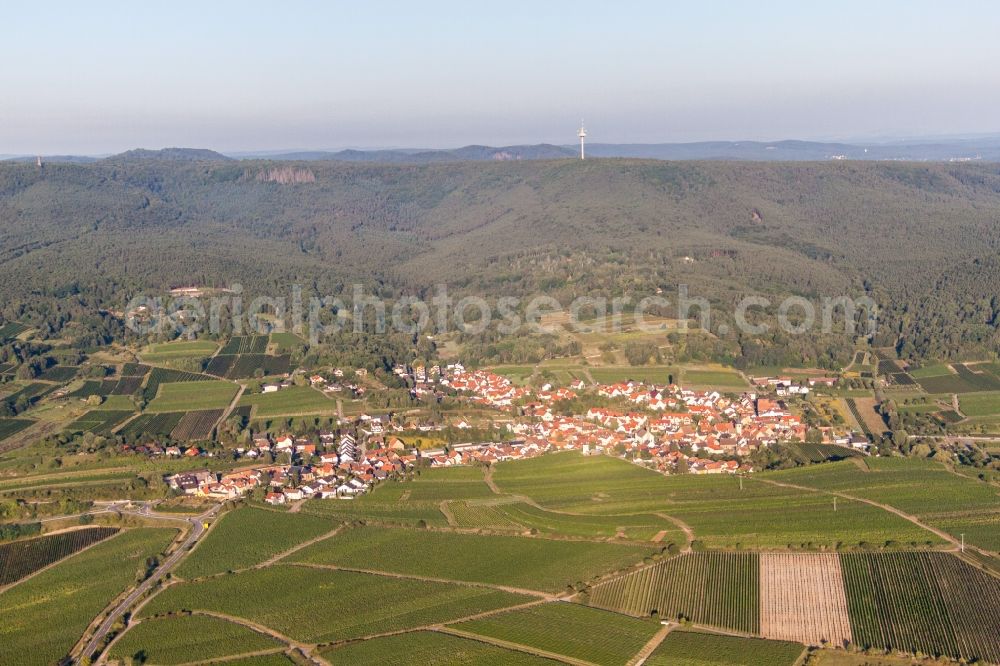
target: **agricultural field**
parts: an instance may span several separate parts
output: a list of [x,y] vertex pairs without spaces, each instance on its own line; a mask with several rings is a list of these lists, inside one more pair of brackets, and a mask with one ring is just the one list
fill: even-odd
[[162,552],[177,534],[173,529],[137,528],[128,530],[60,563],[9,589],[0,594],[0,617],[5,618],[0,633],[0,664],[19,664],[25,654],[31,654],[40,663],[55,663],[60,661],[80,638],[85,629],[113,598],[134,583],[139,573],[145,570],[147,558]]
[[28,327],[17,322],[8,322],[0,326],[0,344],[4,344],[8,341],[17,338],[22,333],[28,330]]
[[866,503],[840,498],[835,501],[830,496],[805,490],[773,487],[752,478],[745,481],[745,498],[731,497],[721,501],[680,501],[665,508],[665,512],[687,523],[694,531],[697,538],[710,548],[731,548],[736,547],[809,549],[828,548],[878,547],[890,542],[927,546],[942,543],[937,536],[892,513]]
[[237,393],[239,387],[233,383],[218,380],[212,381],[185,382],[161,384],[157,396],[146,408],[147,413],[158,413],[194,410],[221,409],[228,407]]
[[31,382],[21,386],[13,393],[4,397],[4,400],[13,404],[21,400],[32,403],[40,399],[58,388],[56,385],[39,382]]
[[321,654],[331,663],[341,666],[367,666],[374,664],[389,666],[410,666],[417,663],[426,666],[554,666],[554,661],[525,653],[497,647],[480,641],[463,638],[441,632],[427,631],[418,631],[365,640],[323,650]]
[[294,333],[288,332],[281,332],[279,333],[271,333],[269,339],[269,343],[275,346],[278,350],[289,351],[306,344],[305,340]]
[[120,375],[125,376],[136,376],[143,377],[151,371],[151,366],[139,363],[128,362],[123,364]]
[[244,394],[239,401],[240,406],[254,406],[253,418],[260,419],[287,416],[297,416],[323,414],[335,414],[337,410],[337,401],[310,387],[298,386],[292,386],[273,393]]
[[970,393],[961,395],[959,401],[960,409],[963,414],[968,417],[975,417],[1000,415],[1000,392],[988,392],[984,393]]
[[119,528],[109,527],[93,527],[6,543],[0,543],[0,588],[19,580],[32,573],[117,533]]
[[219,355],[258,354],[265,354],[268,343],[268,336],[264,335],[251,335],[249,336],[234,336],[227,342],[219,352]]
[[0,440],[6,439],[34,424],[35,422],[29,419],[9,418],[0,418]]
[[114,427],[135,413],[134,409],[126,411],[122,410],[93,410],[86,413],[65,427],[65,432],[79,432],[83,433],[90,432],[101,435],[109,434]]
[[546,508],[578,513],[597,514],[631,513],[664,509],[669,493],[662,475],[639,467],[622,460],[604,456],[583,456],[575,452],[568,452],[541,456],[525,460],[500,463],[495,467],[494,481],[503,492],[530,497]]
[[927,654],[939,654],[960,658],[1000,662],[1000,580],[969,565],[949,553],[859,553],[842,555],[841,559],[854,643],[860,647],[890,648]]
[[909,374],[913,377],[919,380],[925,378],[943,376],[953,374],[953,372],[947,364],[932,364],[917,368],[909,369]]
[[221,663],[227,666],[300,666],[298,662],[294,660],[286,654],[280,653],[269,654],[231,659],[227,659]]
[[129,395],[116,395],[106,395],[100,405],[93,409],[98,410],[125,411],[130,411],[135,412],[136,406],[132,399]]
[[179,340],[165,343],[151,344],[142,349],[139,354],[145,363],[168,363],[183,359],[200,359],[212,356],[218,348],[218,343],[208,340]]
[[924,368],[917,379],[922,388],[929,393],[968,393],[1000,390],[1000,372],[993,364],[977,364],[973,365],[956,363],[949,366],[931,366],[942,374],[929,375],[931,368]]
[[204,381],[218,381],[210,376],[198,373],[155,367],[151,372],[148,377],[144,391],[144,396],[147,401],[151,401],[157,396],[160,384],[193,382]]
[[305,514],[292,514],[264,509],[243,507],[224,514],[203,540],[175,571],[181,578],[190,579],[251,567],[285,551],[300,543],[333,530],[337,526],[331,520]]
[[683,368],[681,381],[685,387],[720,390],[725,391],[742,390],[748,388],[748,384],[737,372],[724,369],[711,370],[693,369]]
[[865,434],[869,436],[873,435],[879,435],[886,431],[887,427],[880,414],[875,411],[876,400],[870,396],[865,398],[849,398],[847,402],[852,414],[861,426]]
[[126,663],[134,659],[144,662],[168,665],[199,661],[273,649],[277,651],[286,646],[271,637],[235,623],[209,616],[187,615],[178,615],[169,617],[150,619],[131,625],[127,631],[114,645],[110,652],[111,658],[120,659]]
[[638,617],[647,617],[654,613],[662,619],[686,618],[696,623],[756,634],[760,631],[759,604],[759,561],[757,553],[732,552],[728,553],[698,553],[681,555],[595,585],[590,590],[586,600],[593,606]]
[[117,380],[85,380],[78,388],[67,394],[67,397],[74,398],[84,399],[93,395],[107,396],[117,384]]
[[145,413],[128,422],[119,433],[130,439],[145,437],[167,438],[183,417],[183,412],[169,412],[165,413]]
[[455,620],[476,614],[528,602],[532,597],[473,586],[424,581],[310,567],[279,564],[259,569],[170,586],[153,598],[141,611],[142,616],[149,617],[184,609],[217,612],[254,621],[297,640],[316,643],[324,643]]
[[338,534],[336,538],[314,544],[292,555],[289,561],[439,578],[459,581],[478,582],[552,592],[564,590],[569,585],[633,565],[651,553],[652,549],[641,546],[595,542],[556,540],[516,536],[476,535],[423,530],[375,527],[357,527]]
[[171,439],[181,441],[205,440],[210,438],[215,425],[224,412],[223,408],[213,410],[203,410],[188,412],[182,416],[170,434]]
[[42,372],[38,377],[41,380],[57,382],[67,382],[73,379],[78,372],[78,368],[74,366],[63,366],[55,365]]
[[859,451],[843,446],[832,444],[802,443],[794,443],[786,445],[813,463],[817,463],[827,461],[835,461],[853,457],[858,457],[862,455]]
[[206,368],[206,372],[229,379],[244,379],[258,376],[257,370],[260,370],[260,376],[283,375],[289,372],[291,368],[290,357],[286,355],[274,356],[262,354],[242,354],[238,355],[222,355],[213,357]]
[[574,453],[559,453],[526,460],[503,463],[496,466],[494,481],[502,491],[531,498],[547,509],[569,513],[607,516],[618,514],[623,526],[628,524],[627,514],[661,512],[687,523],[707,547],[812,548],[822,546],[880,544],[889,541],[924,544],[939,542],[936,537],[900,517],[864,503],[839,500],[835,511],[832,498],[805,490],[779,487],[750,478],[743,481],[726,475],[713,477],[689,475],[667,477],[618,459],[604,456],[584,456]]
[[535,529],[542,534],[553,534],[594,538],[623,536],[631,540],[648,541],[666,531],[661,540],[664,543],[674,542],[679,544],[684,542],[685,538],[682,531],[672,522],[652,514],[630,514],[618,516],[579,515],[547,511],[525,503],[518,502],[501,504],[491,508],[501,516],[525,529]]
[[645,662],[646,666],[794,666],[804,651],[804,647],[799,643],[719,635],[687,630],[673,630]]
[[964,533],[967,542],[993,551],[1000,550],[1000,495],[994,487],[977,479],[954,474],[941,464],[928,460],[905,458],[864,458],[862,467],[852,460],[767,473],[760,477],[830,491],[835,491],[889,505],[916,516],[923,522],[946,531],[956,537]]
[[598,367],[588,368],[589,373],[598,384],[612,384],[631,380],[663,385],[669,383],[671,377],[676,382],[679,376],[679,368],[672,366],[627,366],[623,367]]
[[507,365],[503,366],[496,366],[489,369],[496,374],[503,376],[511,380],[514,384],[521,385],[525,385],[534,372],[534,366],[514,366]]
[[851,642],[851,628],[838,555],[831,553],[799,554],[787,553],[760,553],[760,634],[766,638],[792,641],[817,646],[824,645],[845,646]]
[[434,501],[471,499],[495,497],[485,481],[482,467],[459,467],[426,468],[410,480],[399,484],[392,488],[386,488],[383,497],[387,497],[391,494],[406,495],[408,501]]
[[453,516],[458,527],[506,531],[524,532],[529,528],[515,521],[502,510],[503,506],[494,501],[488,501],[476,502],[454,501],[448,502],[447,507]]
[[447,526],[446,518],[440,509],[440,503],[432,501],[400,501],[397,496],[383,494],[383,489],[389,489],[395,484],[381,484],[372,493],[366,494],[349,501],[309,500],[302,506],[301,513],[322,516],[341,521],[363,521],[373,524],[408,527],[426,526],[439,527]]
[[458,630],[522,645],[604,666],[615,666],[624,664],[644,646],[660,628],[659,624],[572,603],[554,602],[525,608],[453,625]]

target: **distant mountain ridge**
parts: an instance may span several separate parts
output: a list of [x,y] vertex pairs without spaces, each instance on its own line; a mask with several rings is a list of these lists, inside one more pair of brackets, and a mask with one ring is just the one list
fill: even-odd
[[112,162],[146,160],[171,161],[230,161],[234,159],[210,149],[184,148],[171,147],[158,150],[141,149],[135,149],[105,158],[106,161]]
[[[667,160],[802,161],[853,160],[857,161],[1000,162],[1000,136],[964,139],[914,140],[865,143],[859,142],[826,142],[786,140],[772,142],[750,141],[717,141],[684,143],[632,144],[587,143],[587,156],[597,158],[630,158]],[[110,161],[156,160],[161,161],[225,161],[251,159],[282,161],[326,161],[413,164],[456,162],[570,159],[579,157],[579,147],[575,144],[559,145],[543,144],[502,146],[470,145],[453,149],[348,149],[337,151],[244,152],[228,155],[207,149],[188,148],[136,149],[105,158],[67,155],[42,157],[43,162],[87,163],[103,159]],[[36,156],[7,156],[5,160],[23,162],[35,161]]]

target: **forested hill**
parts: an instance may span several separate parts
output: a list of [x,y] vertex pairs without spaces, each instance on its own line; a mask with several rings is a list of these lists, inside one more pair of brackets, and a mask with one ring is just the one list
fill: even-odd
[[193,284],[222,287],[239,281],[250,292],[286,294],[293,281],[330,295],[357,279],[385,294],[417,293],[444,281],[457,293],[526,294],[539,289],[560,297],[595,291],[644,295],[687,283],[691,292],[730,307],[740,294],[860,295],[867,288],[887,310],[879,343],[898,344],[905,355],[946,356],[996,352],[1000,322],[1000,164],[670,162],[627,160],[476,162],[423,165],[148,159],[134,153],[84,165],[0,163],[0,288],[5,318],[31,319],[55,334],[69,321],[83,321],[87,309],[120,308],[135,291]]

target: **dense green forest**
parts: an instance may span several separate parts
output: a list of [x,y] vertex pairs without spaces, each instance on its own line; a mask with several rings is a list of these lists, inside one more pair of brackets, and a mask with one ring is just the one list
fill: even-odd
[[[154,159],[139,153],[85,164],[0,163],[0,293],[3,319],[25,323],[81,346],[102,345],[127,335],[116,316],[133,295],[189,285],[226,287],[239,282],[247,299],[259,294],[288,295],[294,282],[311,294],[347,297],[355,281],[380,297],[433,296],[435,285],[446,283],[452,295],[513,296],[547,293],[567,304],[574,296],[674,294],[679,285],[713,303],[714,324],[727,322],[734,305],[744,295],[824,297],[871,295],[882,307],[875,345],[894,346],[907,358],[990,357],[1000,348],[1000,164],[666,162],[633,160],[478,162],[418,165]],[[851,337],[833,334],[743,336],[731,332],[689,339],[685,351],[691,358],[714,358],[748,366],[779,362],[829,365],[850,359]],[[486,334],[468,342],[484,358],[516,360],[526,354],[509,348],[516,343]],[[566,352],[551,340],[534,341],[530,355]]]

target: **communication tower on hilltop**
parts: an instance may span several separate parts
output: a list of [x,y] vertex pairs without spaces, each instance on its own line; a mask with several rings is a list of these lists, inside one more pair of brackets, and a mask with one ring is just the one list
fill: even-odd
[[580,141],[580,159],[583,160],[585,159],[585,139],[587,135],[584,125],[582,119],[580,128],[578,132],[578,136]]

